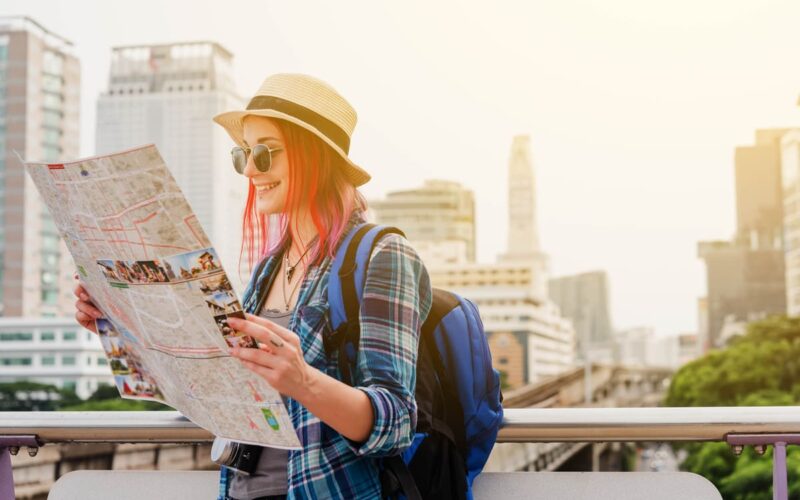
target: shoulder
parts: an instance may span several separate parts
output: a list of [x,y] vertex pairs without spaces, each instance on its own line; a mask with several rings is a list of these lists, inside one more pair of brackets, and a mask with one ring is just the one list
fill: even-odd
[[392,233],[385,236],[374,245],[370,260],[370,269],[375,264],[393,264],[398,267],[407,266],[417,267],[421,270],[425,270],[425,266],[417,252],[407,239],[403,236],[395,233]]
[[384,237],[374,246],[367,272],[367,287],[372,291],[379,289],[401,300],[414,298],[414,301],[419,301],[421,308],[426,311],[431,299],[431,286],[429,274],[422,260],[416,251],[406,238],[397,234],[389,234]]

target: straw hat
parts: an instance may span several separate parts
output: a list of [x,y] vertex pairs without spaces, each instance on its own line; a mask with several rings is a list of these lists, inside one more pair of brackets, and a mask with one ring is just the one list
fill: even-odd
[[223,126],[234,141],[238,144],[243,145],[243,118],[249,115],[269,117],[288,121],[306,129],[315,134],[326,143],[345,160],[345,174],[352,184],[359,186],[370,180],[371,176],[348,157],[351,136],[356,124],[357,116],[352,106],[328,84],[316,78],[301,74],[276,74],[267,78],[248,104],[246,110],[225,112],[214,117],[214,121]]

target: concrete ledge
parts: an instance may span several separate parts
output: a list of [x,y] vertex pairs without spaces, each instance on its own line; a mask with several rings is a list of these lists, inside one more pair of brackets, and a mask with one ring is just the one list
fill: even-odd
[[[704,500],[721,500],[721,495],[709,481],[698,475],[682,472],[517,472],[513,473],[483,473],[476,479],[473,497],[477,500],[519,500],[535,498],[558,500],[668,500],[681,499]],[[50,491],[49,500],[104,500],[110,498],[121,500],[149,498],[189,499],[216,499],[218,484],[218,473],[214,471],[74,471],[61,477]]]
[[685,472],[511,472],[509,473],[483,473],[476,478],[473,490],[475,500],[526,500],[534,498],[544,499],[585,500],[669,500],[681,499],[704,500],[721,500],[721,495],[711,482],[696,474]]
[[213,499],[217,498],[219,475],[217,471],[86,471],[72,471],[59,478],[49,493],[48,500],[106,500],[112,498],[116,500],[155,499],[173,499],[178,500]]

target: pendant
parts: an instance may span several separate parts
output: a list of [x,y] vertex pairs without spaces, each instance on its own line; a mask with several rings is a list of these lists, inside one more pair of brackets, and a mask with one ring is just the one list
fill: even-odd
[[294,272],[296,266],[287,266],[286,271],[286,275],[287,283],[291,282]]

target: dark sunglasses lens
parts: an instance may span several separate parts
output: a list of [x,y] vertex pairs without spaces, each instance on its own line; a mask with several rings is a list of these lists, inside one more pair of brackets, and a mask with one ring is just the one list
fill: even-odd
[[243,174],[247,161],[247,155],[243,148],[239,147],[234,147],[231,152],[233,164],[235,169],[239,174]]
[[253,149],[253,156],[256,168],[261,172],[265,173],[269,171],[271,166],[271,151],[267,146],[262,144],[257,144]]

